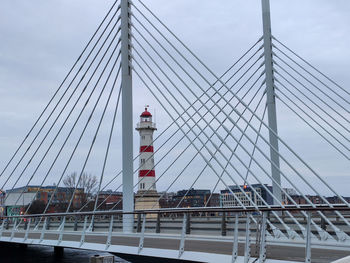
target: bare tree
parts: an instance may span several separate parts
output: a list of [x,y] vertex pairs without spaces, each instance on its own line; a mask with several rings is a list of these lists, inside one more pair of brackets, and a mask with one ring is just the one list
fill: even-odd
[[68,174],[63,180],[63,184],[67,187],[71,188],[72,192],[70,196],[72,195],[75,187],[80,188],[84,190],[84,194],[82,202],[85,203],[96,191],[98,182],[97,177],[91,174],[83,173],[79,181],[79,176],[75,171],[74,173]]

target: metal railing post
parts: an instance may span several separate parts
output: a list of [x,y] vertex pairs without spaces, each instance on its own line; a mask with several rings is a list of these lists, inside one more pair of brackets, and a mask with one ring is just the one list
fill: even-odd
[[65,222],[66,218],[66,216],[63,216],[60,224],[58,228],[58,231],[61,231],[64,227]]
[[239,217],[237,212],[235,215],[234,236],[233,246],[232,259],[232,263],[235,263],[237,259],[238,255],[238,239]]
[[321,229],[325,230],[326,232],[327,230],[327,224],[326,220],[322,217],[320,218],[321,222]]
[[145,228],[146,226],[146,214],[143,214],[142,217],[143,217],[142,222],[142,229],[140,238],[139,242],[138,253],[139,255],[142,249],[143,249],[144,243]]
[[11,234],[10,240],[12,240],[14,236],[16,228],[17,220],[18,220],[17,217],[14,221],[14,222]]
[[85,237],[87,225],[87,216],[85,216],[84,219],[84,223],[83,227],[82,234],[79,247],[81,247],[85,241]]
[[28,222],[27,220],[24,220],[24,224],[23,229],[26,230]]
[[90,225],[89,226],[87,230],[87,232],[93,232],[94,230],[94,226],[95,216],[93,215],[91,219]]
[[160,217],[160,213],[157,214],[156,229],[156,233],[160,233],[161,222]]
[[263,212],[262,215],[261,229],[260,238],[260,242],[259,259],[259,263],[262,263],[266,261],[266,230],[267,216],[267,212]]
[[189,212],[186,216],[187,217],[186,220],[186,234],[190,234],[191,232],[191,216]]
[[222,214],[221,229],[221,234],[222,236],[226,236],[227,234],[227,225],[226,218],[226,214],[224,211]]
[[186,231],[187,219],[187,215],[188,214],[184,213],[183,218],[183,222],[181,235],[181,239],[180,243],[179,252],[178,258],[182,258],[181,257],[184,251],[185,243]]
[[114,215],[112,215],[111,218],[109,226],[109,230],[107,239],[106,244],[106,250],[110,247],[111,243],[113,228],[114,219]]
[[46,230],[49,230],[50,228],[51,217],[48,217],[47,219]]
[[246,220],[246,227],[245,244],[244,259],[244,263],[248,263],[250,259],[251,254],[251,250],[250,245],[251,245],[250,234],[250,215],[251,214],[247,213]]
[[5,225],[5,221],[7,221],[7,219],[3,219],[2,222],[0,229],[0,237],[1,239],[2,235]]
[[35,218],[34,221],[34,229],[36,232],[39,228],[39,227],[42,217],[40,217],[39,221],[38,218]]
[[305,263],[311,263],[311,212],[308,212],[307,221],[307,227],[306,246],[306,250],[305,255],[306,255],[305,259]]
[[39,243],[41,243],[44,237],[45,232],[46,230],[47,218],[45,218],[44,221],[43,226],[41,231]]
[[26,230],[24,238],[24,240],[25,242],[28,238],[30,227],[31,222],[31,218],[28,218],[27,223]]
[[137,217],[137,231],[136,229],[137,233],[140,233],[141,231],[141,226],[142,228],[141,221],[141,214],[138,214]]
[[[56,244],[60,244],[63,238],[64,229],[65,227],[66,217],[63,217],[63,220],[59,230],[59,236],[58,243]],[[45,219],[46,221],[46,218]]]
[[75,216],[74,220],[74,224],[73,231],[77,231],[78,229],[78,216]]

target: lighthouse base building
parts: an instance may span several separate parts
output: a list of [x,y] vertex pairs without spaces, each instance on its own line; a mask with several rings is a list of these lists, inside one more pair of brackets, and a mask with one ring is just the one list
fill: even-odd
[[[138,191],[135,197],[135,210],[142,210],[159,209],[159,198],[160,196],[157,192],[156,187],[154,154],[153,139],[153,134],[156,129],[156,125],[152,121],[152,116],[146,107],[144,112],[140,116],[140,121],[137,125],[136,130],[139,131],[140,137],[140,147],[139,164],[138,187]],[[151,215],[150,214],[146,217],[157,217],[157,214]]]
[[[154,193],[150,193],[142,194],[139,192],[135,195],[135,210],[145,210],[158,209],[160,208],[159,203],[159,199],[160,195],[155,191]],[[155,214],[153,215],[147,215],[147,218],[152,217],[157,217],[157,215]]]

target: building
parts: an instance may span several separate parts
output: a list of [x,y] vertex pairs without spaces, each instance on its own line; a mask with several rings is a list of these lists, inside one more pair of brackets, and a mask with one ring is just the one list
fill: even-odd
[[161,196],[159,201],[160,207],[161,208],[171,208],[175,206],[174,197],[176,194],[176,192],[160,192],[159,195]]
[[[333,197],[328,197],[326,198],[329,203],[334,204],[344,204],[344,202],[337,196],[331,196]],[[350,197],[343,197],[342,195],[342,197],[345,201],[350,202]]]
[[[314,204],[323,204],[325,203],[320,196],[316,195],[305,195],[306,198],[303,197],[305,196],[299,195],[293,195],[291,196],[295,203],[298,204],[304,205],[305,204],[309,204],[309,202],[313,203]],[[308,198],[309,200],[309,201],[307,200]]]
[[220,199],[220,194],[218,193],[212,193],[210,194],[208,196],[208,193],[205,197],[205,202],[207,207],[219,207],[221,206]]
[[304,197],[300,195],[292,195],[291,197],[294,201],[296,204],[308,204],[308,203]]
[[99,210],[111,210],[109,209],[117,210],[121,210],[122,208],[122,202],[123,194],[124,193],[115,191],[109,190],[105,191],[101,191],[98,196],[98,200],[97,205],[99,206]]
[[220,198],[221,206],[224,207],[228,207],[243,206],[239,203],[241,203],[245,206],[253,206],[254,204],[260,206],[264,205],[264,200],[267,204],[272,205],[273,203],[273,199],[272,197],[265,188],[266,187],[270,191],[272,192],[272,186],[265,185],[264,187],[262,184],[252,184],[251,187],[247,185],[241,185],[240,187],[236,186],[229,186],[229,189],[221,190]]
[[6,194],[15,193],[22,193],[20,192],[27,193],[33,193],[39,191],[41,187],[36,185],[29,185],[27,186],[19,187],[7,190],[6,189]]
[[156,177],[154,168],[155,166],[154,155],[153,138],[153,134],[156,129],[156,125],[152,121],[152,115],[146,107],[144,112],[140,116],[140,121],[137,125],[136,129],[140,135],[140,147],[139,164],[138,185],[138,189],[137,193],[135,197],[135,210],[154,209],[159,209],[159,195],[156,189]]
[[4,204],[6,193],[5,195],[5,191],[1,190],[0,191],[0,217],[4,216],[5,214],[5,208]]
[[177,191],[179,192],[173,197],[174,207],[204,207],[210,195],[211,191],[209,190],[200,189],[196,189],[192,188],[193,189]]
[[[183,190],[176,192],[178,193],[172,192],[168,193],[164,192],[161,192],[160,207],[163,208],[175,208],[183,198],[184,199],[179,206],[180,207],[220,207],[220,193],[211,193],[210,190],[203,190],[192,189],[188,190]],[[186,195],[185,199],[184,195]]]
[[283,188],[284,191],[282,193],[282,204],[285,205],[289,205],[293,204],[292,200],[289,199],[287,195],[291,196],[289,197],[296,196],[297,194],[297,193],[295,189],[291,188]]
[[[46,186],[40,188],[40,192],[39,190],[37,198],[47,204],[50,200],[51,198],[51,204],[56,205],[54,204],[68,203],[70,200],[74,191],[74,188],[70,187],[57,187],[57,189],[55,192],[56,186]],[[79,207],[84,204],[83,203],[84,198],[85,200],[84,193],[84,189],[82,188],[78,188],[75,190],[74,197],[72,203],[73,207]]]
[[[326,204],[326,203],[320,196],[316,195],[301,195],[293,194],[295,195],[291,195],[291,197],[297,205],[306,205],[310,203],[310,202],[313,204],[318,204],[318,205],[322,204]],[[323,197],[331,204],[344,204],[344,202],[337,196],[334,196],[330,197]],[[342,197],[345,201],[350,202],[350,197]],[[289,204],[293,204],[293,202],[289,202]],[[309,201],[307,200],[308,198],[309,200]]]
[[37,199],[36,196],[37,196],[36,192],[41,187],[35,186],[29,186],[25,187],[22,187],[16,188],[9,190],[6,191],[6,196],[4,199],[4,206],[5,214],[8,216],[13,216],[23,214],[25,211],[27,206]]
[[[63,212],[66,210],[74,192],[74,188],[70,187],[43,186],[45,187],[32,185],[33,186],[20,187],[9,190],[6,191],[6,196],[4,206],[6,207],[6,211],[7,215],[17,215],[21,213],[21,212],[25,212],[28,205],[35,201],[45,206],[50,202],[47,212],[51,213],[58,212]],[[85,199],[85,194],[83,188],[77,188],[74,194],[74,198],[72,200],[72,209],[77,209],[81,207]],[[55,191],[56,187],[58,189]]]

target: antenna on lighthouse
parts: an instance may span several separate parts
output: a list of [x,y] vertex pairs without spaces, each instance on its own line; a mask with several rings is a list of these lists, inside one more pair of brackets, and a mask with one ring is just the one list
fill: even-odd
[[157,123],[156,114],[156,108],[154,108],[154,123]]

